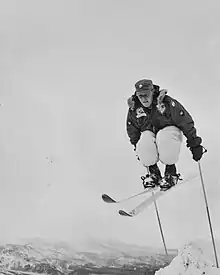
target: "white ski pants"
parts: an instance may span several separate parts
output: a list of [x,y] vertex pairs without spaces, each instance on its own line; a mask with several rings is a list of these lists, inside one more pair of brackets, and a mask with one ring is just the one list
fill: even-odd
[[139,159],[143,166],[148,166],[152,165],[156,163],[160,160],[164,165],[169,165],[177,163],[179,156],[180,149],[183,138],[182,131],[178,128],[174,126],[168,126],[159,131],[156,135],[152,132],[148,130],[142,133],[140,139],[137,144],[136,149],[136,153]]

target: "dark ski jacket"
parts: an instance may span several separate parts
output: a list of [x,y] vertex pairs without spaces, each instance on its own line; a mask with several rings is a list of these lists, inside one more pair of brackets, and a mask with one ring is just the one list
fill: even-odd
[[167,90],[160,90],[160,86],[154,85],[154,93],[153,102],[150,108],[147,108],[142,105],[139,100],[135,94],[131,96],[128,100],[129,109],[128,111],[126,123],[127,134],[128,134],[131,144],[136,145],[140,138],[142,132],[149,130],[157,134],[157,132],[167,126],[175,126],[179,128],[183,133],[187,140],[187,147],[196,147],[200,145],[202,141],[201,137],[197,136],[196,129],[194,126],[194,122],[191,116],[187,110],[175,99],[167,95]]

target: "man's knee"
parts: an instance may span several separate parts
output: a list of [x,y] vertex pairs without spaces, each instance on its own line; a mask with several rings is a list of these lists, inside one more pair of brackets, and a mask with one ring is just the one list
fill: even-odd
[[181,130],[174,126],[170,126],[165,128],[158,132],[156,139],[157,147],[158,147],[159,157],[160,161],[165,164],[173,164],[178,162],[179,156],[182,140],[182,134]]
[[149,166],[154,164],[159,161],[157,148],[156,146],[155,135],[153,132],[149,131],[144,131],[141,135],[141,137],[138,143],[137,144],[136,151],[137,155],[139,158],[141,163],[145,166]]
[[179,158],[179,152],[173,152],[163,151],[159,153],[159,159],[161,162],[162,163],[166,165],[170,165],[175,164],[178,162]]

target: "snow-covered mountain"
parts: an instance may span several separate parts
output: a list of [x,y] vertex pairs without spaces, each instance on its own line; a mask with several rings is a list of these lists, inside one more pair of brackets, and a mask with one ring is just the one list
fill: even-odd
[[[206,240],[202,239],[198,239],[188,243],[182,247],[178,251],[178,255],[172,260],[170,264],[164,268],[162,268],[155,273],[155,275],[213,275],[220,275],[220,268],[217,268],[216,258],[215,256],[213,247],[211,241]],[[217,253],[217,257],[218,265],[220,259]],[[220,247],[220,246],[216,246],[220,248]]]
[[[24,244],[8,244],[0,247],[0,271],[4,274],[12,275],[13,270],[20,271],[40,273],[60,275],[63,274],[73,274],[77,269],[82,270],[88,274],[118,274],[115,270],[126,271],[119,274],[127,274],[126,268],[137,272],[132,274],[146,274],[137,270],[137,269],[146,271],[150,274],[162,275],[220,275],[220,269],[216,267],[216,263],[214,255],[211,241],[203,240],[197,240],[190,242],[182,247],[178,250],[169,250],[169,258],[162,251],[148,247],[144,247],[113,241],[100,242],[91,240],[81,250],[77,249],[72,245],[62,242],[50,242],[39,239],[34,239]],[[219,255],[216,256],[220,260]]]
[[100,243],[98,241],[90,240],[81,250],[73,248],[75,246],[62,242],[56,242],[52,243],[41,239],[34,239],[24,244],[8,244],[0,248],[0,267],[10,269],[20,269],[37,272],[46,272],[48,268],[52,268],[58,272],[65,273],[77,266],[84,266],[88,265],[96,267],[106,266],[117,267],[121,267],[126,265],[153,266],[157,265],[162,267],[176,255],[176,250],[170,250],[170,254],[169,259],[164,255],[163,251],[159,251],[150,247],[141,247],[136,245],[132,245],[119,242],[108,241]]

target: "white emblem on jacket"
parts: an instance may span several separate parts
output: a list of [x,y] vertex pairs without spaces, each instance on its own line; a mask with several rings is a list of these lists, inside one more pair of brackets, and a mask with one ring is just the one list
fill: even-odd
[[139,118],[143,116],[147,116],[142,107],[138,108],[137,107],[136,114],[137,114],[136,117]]

